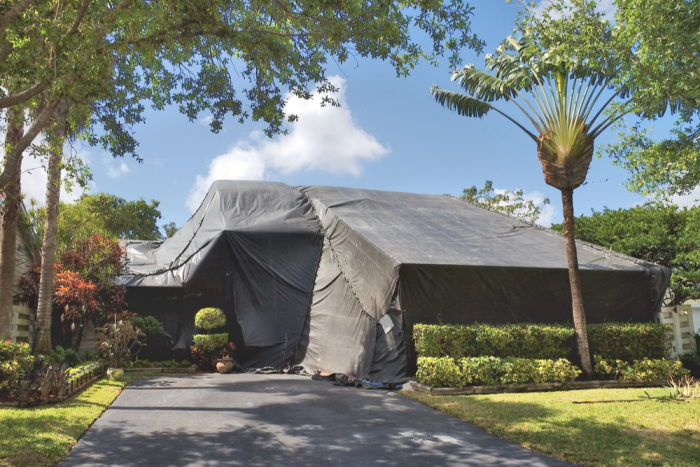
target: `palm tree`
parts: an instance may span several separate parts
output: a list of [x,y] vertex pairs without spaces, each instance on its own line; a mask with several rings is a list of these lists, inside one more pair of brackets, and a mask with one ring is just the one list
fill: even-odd
[[[562,198],[567,255],[577,347],[585,374],[590,377],[592,373],[575,240],[573,200],[573,190],[584,182],[594,151],[594,140],[618,118],[622,115],[622,110],[606,115],[596,126],[596,122],[619,93],[614,93],[598,106],[598,101],[608,87],[612,77],[590,69],[585,64],[567,61],[556,55],[551,55],[541,49],[531,36],[526,35],[520,39],[510,36],[497,50],[495,55],[490,54],[485,57],[486,71],[477,70],[472,64],[452,76],[467,94],[443,90],[433,86],[430,92],[438,103],[466,117],[481,117],[493,110],[505,117],[526,133],[536,144],[546,183],[560,190]],[[508,101],[526,117],[523,124],[492,104],[497,101]]]

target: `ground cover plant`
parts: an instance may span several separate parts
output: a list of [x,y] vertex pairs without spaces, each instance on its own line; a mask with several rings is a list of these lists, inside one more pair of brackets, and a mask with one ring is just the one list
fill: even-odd
[[[591,466],[626,466],[635,467],[658,466],[700,466],[700,401],[680,402],[665,397],[673,393],[670,388],[652,389],[606,389],[544,393],[506,394],[475,396],[437,396],[416,392],[404,392],[409,396],[429,406],[474,424],[498,436],[544,454],[578,465]],[[636,402],[580,403],[572,402],[631,399]]]
[[104,378],[63,402],[59,403],[28,408],[0,407],[0,467],[12,466],[19,467],[30,466],[34,467],[53,466],[65,456],[89,427],[109,406],[120,393],[124,386],[137,377],[149,376],[141,372],[139,375],[125,375],[120,381],[111,381]]

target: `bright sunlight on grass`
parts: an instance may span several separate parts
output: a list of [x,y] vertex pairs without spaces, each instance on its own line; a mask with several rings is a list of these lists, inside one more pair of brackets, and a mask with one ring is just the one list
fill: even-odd
[[[667,400],[640,400],[646,391],[653,397],[669,395],[670,389],[601,389],[580,391],[472,396],[434,396],[412,391],[406,394],[432,407],[478,426],[496,435],[536,451],[576,464],[590,466],[700,466],[700,400],[678,402]],[[640,402],[627,402],[575,404],[571,401],[613,400],[638,398]]]
[[0,408],[0,466],[53,466],[64,457],[77,442],[80,437],[114,400],[120,393],[123,387],[136,377],[148,376],[148,374],[142,374],[126,376],[120,381],[100,380],[82,392],[61,403],[30,408]]

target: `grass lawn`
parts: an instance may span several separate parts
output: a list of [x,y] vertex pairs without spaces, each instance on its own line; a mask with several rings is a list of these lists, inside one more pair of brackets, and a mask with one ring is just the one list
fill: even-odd
[[[151,376],[147,373],[131,374],[127,373],[121,381],[110,381],[105,378],[61,403],[41,406],[33,408],[0,408],[0,466],[53,466],[69,452],[83,434],[114,400],[120,393],[123,387],[136,377]],[[163,376],[163,372],[154,375]]]
[[638,399],[646,392],[655,397],[669,394],[669,389],[606,389],[560,392],[469,396],[437,396],[416,392],[403,393],[425,404],[478,426],[496,435],[536,451],[576,464],[588,466],[700,466],[700,399],[689,402],[655,401],[575,404],[571,401]]

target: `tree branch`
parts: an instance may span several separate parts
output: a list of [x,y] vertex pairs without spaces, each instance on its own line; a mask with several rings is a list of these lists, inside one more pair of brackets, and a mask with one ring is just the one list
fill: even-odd
[[0,99],[0,109],[14,106],[20,104],[44,91],[48,87],[48,83],[38,83],[26,90],[10,96]]
[[[52,98],[44,108],[39,115],[33,122],[30,128],[11,150],[6,155],[6,162],[5,166],[12,165],[8,162],[15,160],[33,141],[37,137],[41,131],[45,129],[53,116],[56,107],[58,103],[58,99]],[[11,180],[14,174],[8,173],[6,169],[0,175],[0,189],[3,189]]]
[[14,20],[32,5],[36,0],[21,0],[8,12],[0,22],[0,36],[2,36],[6,30]]

